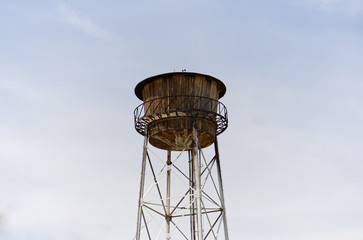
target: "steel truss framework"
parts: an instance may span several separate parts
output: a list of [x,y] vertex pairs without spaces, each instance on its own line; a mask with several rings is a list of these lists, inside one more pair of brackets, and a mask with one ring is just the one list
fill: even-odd
[[194,149],[181,151],[166,151],[155,148],[148,144],[148,138],[145,134],[143,153],[137,226],[136,240],[181,239],[193,240],[216,239],[223,239],[228,240],[228,236],[224,198],[217,139],[215,141],[213,145],[203,150],[198,147],[198,140],[196,136],[196,131],[194,128],[193,133]]

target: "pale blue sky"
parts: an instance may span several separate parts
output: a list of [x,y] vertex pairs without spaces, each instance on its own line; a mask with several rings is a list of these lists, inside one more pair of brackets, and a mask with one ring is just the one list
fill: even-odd
[[211,75],[222,80],[227,85],[227,93],[221,100],[229,110],[229,127],[219,138],[230,238],[253,240],[363,240],[363,234],[363,124],[362,96],[363,56],[363,0],[338,0],[218,1],[212,0],[190,1],[102,1],[4,0],[0,2],[0,240],[101,240],[132,239],[135,234],[139,178],[143,139],[133,128],[133,110],[140,102],[132,92],[138,82],[152,75],[184,69]]

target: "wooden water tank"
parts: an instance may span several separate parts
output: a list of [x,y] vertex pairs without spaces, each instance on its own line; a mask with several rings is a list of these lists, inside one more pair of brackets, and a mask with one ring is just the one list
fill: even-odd
[[188,150],[192,148],[193,124],[197,130],[198,143],[201,148],[211,145],[215,140],[215,136],[224,131],[227,126],[227,111],[223,104],[217,101],[226,93],[226,88],[224,84],[216,78],[203,74],[187,72],[172,72],[151,77],[144,80],[136,86],[135,91],[136,96],[144,102],[135,111],[135,129],[143,135],[147,132],[150,144],[158,148],[175,151]]

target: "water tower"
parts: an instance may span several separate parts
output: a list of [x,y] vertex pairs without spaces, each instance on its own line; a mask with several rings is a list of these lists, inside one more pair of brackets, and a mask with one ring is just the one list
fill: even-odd
[[226,215],[217,138],[228,126],[227,109],[219,100],[226,93],[226,86],[218,79],[204,74],[187,72],[173,72],[150,77],[140,82],[135,89],[136,96],[144,102],[134,110],[135,128],[144,138],[141,177],[138,210],[136,240],[174,239],[200,240],[209,239],[228,239]]

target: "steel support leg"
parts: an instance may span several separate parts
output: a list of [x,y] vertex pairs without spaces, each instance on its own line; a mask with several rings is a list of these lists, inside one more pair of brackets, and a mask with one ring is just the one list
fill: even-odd
[[171,240],[170,231],[171,214],[170,209],[171,208],[170,203],[171,202],[170,200],[171,194],[170,196],[171,188],[171,169],[170,165],[172,164],[171,159],[171,152],[172,151],[168,150],[167,157],[167,180],[166,199],[166,232],[167,236],[166,238],[167,240]]
[[214,143],[216,160],[219,184],[219,189],[222,207],[223,209],[223,213],[222,217],[223,217],[224,230],[225,240],[229,240],[227,224],[226,211],[224,196],[224,193],[222,179],[220,162],[218,145],[217,138],[215,138],[215,142]]
[[195,127],[193,127],[193,141],[194,147],[192,150],[193,171],[194,189],[194,197],[196,209],[196,226],[195,230],[197,231],[197,240],[203,240],[202,223],[202,214],[201,193],[201,164],[200,159],[198,156],[198,144],[197,131]]
[[[192,191],[189,192],[190,210],[190,224],[191,240],[196,240],[195,227],[195,215],[194,192]],[[190,150],[188,151],[189,165],[189,181],[190,189],[194,189],[194,184],[193,173],[194,175],[193,168],[194,170],[193,163],[193,158],[192,151]]]
[[148,137],[146,132],[144,140],[143,152],[142,161],[142,168],[141,173],[140,188],[139,197],[138,210],[137,225],[136,240],[140,240],[141,224],[142,220],[142,216],[143,212],[142,213],[143,201],[144,190],[145,174],[146,163],[147,151]]

